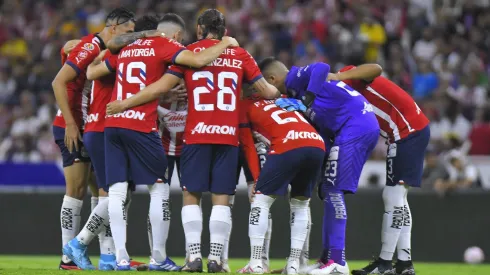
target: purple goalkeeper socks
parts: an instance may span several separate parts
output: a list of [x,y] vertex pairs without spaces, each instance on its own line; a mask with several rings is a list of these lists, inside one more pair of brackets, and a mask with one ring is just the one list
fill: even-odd
[[[324,249],[327,248],[329,252],[328,259],[333,260],[336,264],[345,265],[345,236],[347,216],[343,191],[328,188],[325,193],[323,225],[323,232],[324,242],[323,240]],[[328,247],[324,247],[327,243]]]

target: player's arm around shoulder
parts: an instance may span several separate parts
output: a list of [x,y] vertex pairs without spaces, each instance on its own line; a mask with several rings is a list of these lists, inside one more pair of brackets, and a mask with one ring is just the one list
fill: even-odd
[[[102,61],[108,50],[104,50],[96,57],[92,63],[88,66],[86,75],[88,80],[93,80],[98,79],[113,72],[114,72],[113,65],[110,65],[111,62],[110,59],[106,59],[103,63]],[[109,57],[112,58],[114,57]],[[116,60],[117,62],[117,57]]]
[[201,51],[197,53],[186,49],[177,54],[174,59],[174,63],[176,64],[188,66],[195,68],[199,68],[205,66],[220,56],[226,48],[231,47],[238,47],[239,45],[237,41],[233,37],[224,36],[220,42],[213,46]]
[[371,82],[377,77],[381,75],[383,70],[381,66],[377,64],[363,64],[357,67],[353,66],[349,66],[343,69],[337,74],[329,74],[328,79],[329,80],[345,81],[346,80],[362,80],[367,82]]

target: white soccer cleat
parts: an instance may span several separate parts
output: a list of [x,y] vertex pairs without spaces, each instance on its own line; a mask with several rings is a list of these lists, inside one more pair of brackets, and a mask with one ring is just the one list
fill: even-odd
[[231,270],[228,263],[228,260],[223,260],[221,261],[222,265],[222,268],[225,273],[231,273]]
[[319,268],[313,270],[308,274],[315,275],[349,275],[349,268],[347,263],[344,264],[346,265],[342,265],[338,264],[331,260],[329,260],[327,264],[324,265]]
[[287,264],[284,270],[286,275],[295,275],[300,274],[299,271],[300,266],[299,261],[300,260],[288,260]]
[[321,260],[317,260],[314,264],[308,265],[307,262],[305,266],[301,265],[300,268],[300,274],[311,274],[312,271],[316,269],[318,269],[324,265]]
[[250,263],[246,263],[248,264],[244,267],[238,270],[237,273],[242,274],[263,274],[265,273],[264,268],[260,265],[251,266]]

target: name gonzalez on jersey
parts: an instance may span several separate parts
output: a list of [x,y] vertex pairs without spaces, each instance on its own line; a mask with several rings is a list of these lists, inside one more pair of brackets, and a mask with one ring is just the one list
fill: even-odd
[[287,134],[285,138],[283,139],[283,143],[285,143],[289,140],[307,139],[311,139],[323,141],[322,137],[318,134],[314,132],[301,131],[299,132],[294,130],[290,130]]
[[[206,66],[227,67],[229,67],[241,69],[242,67],[242,61],[237,59],[231,58],[223,58],[219,57],[207,65]],[[236,56],[236,51],[237,50],[228,48],[221,54],[223,55],[227,55]],[[203,47],[199,47],[192,50],[196,53],[205,49],[207,49]]]
[[226,125],[207,125],[203,122],[199,122],[191,132],[191,134],[197,134],[195,133],[202,134],[215,134],[232,135],[236,135],[236,127],[234,127]]

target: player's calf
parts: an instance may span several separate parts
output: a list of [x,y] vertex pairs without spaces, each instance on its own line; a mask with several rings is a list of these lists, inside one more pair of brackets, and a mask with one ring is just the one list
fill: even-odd
[[119,182],[113,184],[109,189],[109,203],[108,210],[109,208],[110,226],[114,240],[115,248],[117,265],[116,270],[130,270],[130,259],[126,249],[126,224],[127,220],[125,207],[128,189],[128,182]]
[[249,216],[249,234],[251,249],[251,255],[249,267],[251,273],[260,274],[264,272],[263,264],[262,259],[262,254],[266,232],[267,232],[269,221],[269,216],[270,208],[276,198],[261,194],[256,194],[251,206],[251,210]]

